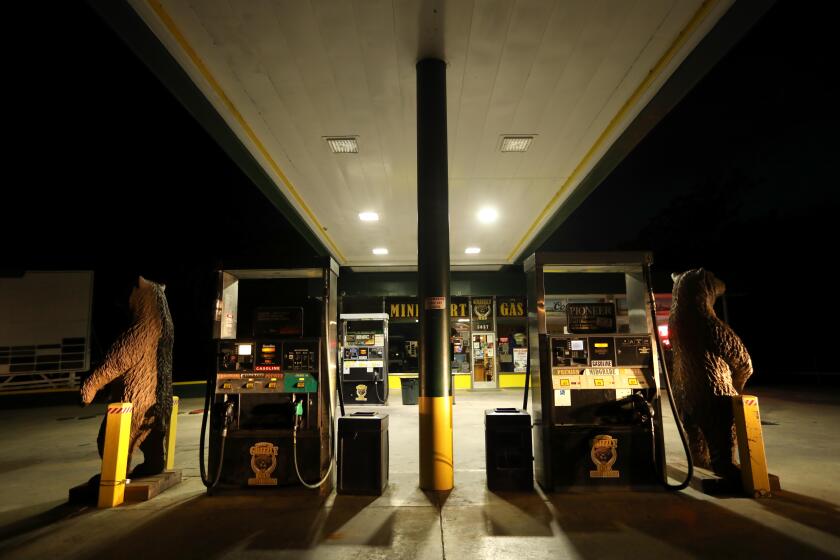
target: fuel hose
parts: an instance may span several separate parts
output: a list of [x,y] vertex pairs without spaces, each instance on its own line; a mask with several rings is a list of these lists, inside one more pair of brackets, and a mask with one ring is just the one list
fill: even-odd
[[[651,273],[649,263],[644,267],[645,279],[648,289],[649,303],[654,335],[657,346],[658,354],[669,403],[681,440],[687,461],[687,471],[685,479],[679,484],[675,485],[668,483],[667,473],[662,473],[662,484],[668,491],[678,491],[687,488],[693,476],[693,462],[685,429],[674,399],[668,368],[665,358],[664,350],[656,323],[656,306]],[[651,422],[652,428],[655,423]]]

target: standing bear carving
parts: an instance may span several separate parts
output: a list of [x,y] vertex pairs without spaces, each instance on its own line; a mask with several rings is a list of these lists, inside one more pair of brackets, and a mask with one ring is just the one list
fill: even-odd
[[[157,474],[163,471],[165,466],[165,453],[164,449],[166,430],[172,409],[172,354],[174,338],[174,328],[164,291],[166,286],[147,280],[140,276],[130,295],[129,306],[132,316],[131,324],[109,349],[102,364],[87,378],[81,388],[83,404],[90,404],[98,391],[110,383],[112,400],[133,403],[128,460],[127,466],[130,470],[132,453],[139,447],[144,454],[144,462],[133,470],[131,476],[135,477]],[[102,457],[104,444],[105,424],[103,420],[97,441],[99,452]]]
[[741,393],[747,380],[753,373],[751,359],[743,343],[730,327],[718,318],[713,307],[716,299],[725,293],[725,284],[711,272],[700,268],[673,275],[673,298],[669,321],[669,329],[673,352],[673,381],[674,395],[689,438],[692,457],[695,465],[713,470],[718,475],[734,481],[740,476],[737,465],[733,462],[734,430],[731,397]]

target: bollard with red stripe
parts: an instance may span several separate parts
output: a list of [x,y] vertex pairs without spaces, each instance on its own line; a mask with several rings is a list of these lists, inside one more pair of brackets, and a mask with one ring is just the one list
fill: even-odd
[[745,492],[750,496],[759,497],[771,496],[771,492],[758,401],[758,397],[751,395],[740,395],[732,397],[733,408],[743,487]]
[[125,402],[108,404],[106,426],[98,502],[98,508],[110,508],[122,504],[124,500],[129,441],[133,403]]

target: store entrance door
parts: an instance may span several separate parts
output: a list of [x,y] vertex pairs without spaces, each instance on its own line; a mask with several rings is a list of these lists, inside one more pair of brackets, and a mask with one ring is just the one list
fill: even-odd
[[499,385],[497,384],[496,365],[496,337],[495,333],[490,332],[488,333],[473,333],[472,338],[473,364],[473,388],[495,388]]

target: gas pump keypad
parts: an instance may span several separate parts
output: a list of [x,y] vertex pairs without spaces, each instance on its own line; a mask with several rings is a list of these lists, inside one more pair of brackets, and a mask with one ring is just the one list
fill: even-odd
[[652,364],[652,351],[651,340],[649,336],[633,336],[627,335],[615,337],[617,366],[632,365],[648,367]]
[[308,371],[313,368],[314,358],[314,354],[309,348],[303,347],[301,348],[290,344],[284,346],[284,354],[283,371]]

